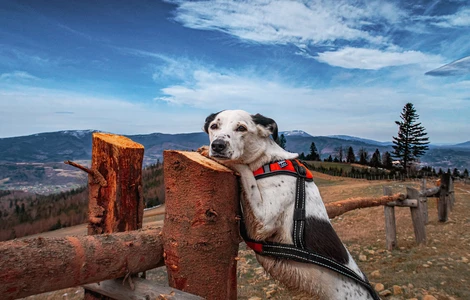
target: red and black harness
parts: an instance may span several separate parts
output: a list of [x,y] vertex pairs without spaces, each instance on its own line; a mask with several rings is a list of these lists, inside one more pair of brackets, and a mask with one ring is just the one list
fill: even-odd
[[313,175],[300,160],[283,160],[265,165],[253,172],[256,180],[276,175],[289,175],[297,178],[296,185],[296,193],[293,220],[294,224],[293,235],[293,245],[262,241],[252,240],[248,235],[243,219],[240,223],[240,233],[248,246],[258,254],[265,256],[270,256],[292,260],[305,263],[312,263],[324,267],[341,274],[351,279],[364,286],[370,293],[373,299],[380,299],[370,284],[367,279],[363,279],[352,270],[330,258],[306,249],[304,235],[306,217],[305,202],[306,197],[305,190],[305,182],[309,182],[313,181]]

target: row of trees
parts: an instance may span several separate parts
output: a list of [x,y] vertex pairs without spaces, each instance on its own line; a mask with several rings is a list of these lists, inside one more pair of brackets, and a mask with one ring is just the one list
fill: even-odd
[[[372,167],[381,168],[391,169],[393,166],[393,162],[392,155],[388,151],[383,154],[382,155],[377,148],[374,153],[370,156],[367,150],[363,148],[359,149],[358,156],[354,153],[354,149],[350,146],[348,149],[347,153],[344,157],[344,151],[342,145],[335,150],[336,154],[334,158],[330,155],[322,161],[329,162],[337,162],[356,163],[364,165],[368,165]],[[301,159],[315,161],[321,161],[320,155],[314,142],[312,142],[310,148],[310,153],[306,155],[302,152],[299,157]]]
[[[363,148],[359,149],[358,157],[356,156],[352,147],[349,147],[346,155],[341,145],[337,150],[334,159],[331,155],[324,161],[355,163],[372,166],[377,168],[382,167],[388,169],[393,169],[393,159],[400,161],[402,167],[400,170],[406,175],[409,173],[412,163],[417,161],[428,149],[429,140],[425,128],[418,121],[419,117],[412,103],[407,103],[403,108],[400,118],[401,120],[395,122],[398,127],[398,132],[397,136],[393,136],[393,152],[385,152],[382,156],[377,148],[369,159],[369,153]],[[300,153],[300,158],[305,160],[320,161],[320,155],[314,142],[311,143],[309,154]],[[284,149],[286,145],[286,139],[282,134],[279,143]]]

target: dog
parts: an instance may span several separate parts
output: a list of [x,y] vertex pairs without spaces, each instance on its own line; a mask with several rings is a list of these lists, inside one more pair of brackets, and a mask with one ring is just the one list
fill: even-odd
[[[209,135],[210,143],[209,147],[202,150],[210,157],[233,169],[240,174],[240,181],[242,188],[241,203],[246,232],[250,239],[269,243],[293,245],[294,213],[296,186],[296,177],[282,174],[256,180],[253,172],[270,163],[297,159],[298,155],[285,150],[277,144],[278,126],[274,120],[259,114],[253,115],[241,110],[225,110],[208,116],[205,121],[204,130]],[[317,299],[378,299],[374,292],[347,276],[318,265],[280,257],[256,254],[257,260],[270,275],[291,290],[305,292]],[[331,225],[319,191],[314,181],[305,182],[305,208],[304,249],[311,251],[348,268],[366,283],[367,279],[341,241]]]

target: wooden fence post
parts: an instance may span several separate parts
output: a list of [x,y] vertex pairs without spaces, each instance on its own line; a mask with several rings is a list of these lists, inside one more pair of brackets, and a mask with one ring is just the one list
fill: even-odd
[[[144,147],[123,136],[103,133],[93,133],[91,169],[94,175],[89,175],[89,218],[88,235],[136,230],[142,228],[144,206],[142,188],[142,166],[144,151]],[[110,299],[97,293],[85,289],[85,300],[102,299]]]
[[428,204],[426,195],[424,195],[424,194],[426,190],[426,179],[423,179],[422,181],[421,190],[421,194],[420,192],[421,197],[419,197],[418,201],[420,201],[423,207],[422,206],[423,215],[423,219],[425,224],[428,224]]
[[170,286],[209,299],[237,299],[236,259],[240,240],[237,217],[239,202],[238,180],[231,170],[195,152],[171,151],[164,151],[164,168],[166,213],[163,229],[164,252]]
[[423,212],[423,206],[420,200],[419,202],[420,195],[419,191],[413,188],[407,187],[407,199],[417,199],[417,207],[410,207],[410,209],[414,230],[416,241],[419,244],[426,242],[426,235],[424,219]]
[[[385,228],[386,236],[386,248],[390,251],[397,247],[396,228],[395,217],[395,213],[394,206],[390,206],[384,205]],[[391,187],[387,187],[385,186],[384,185],[383,190],[385,196],[389,196],[392,195],[392,191]]]
[[449,192],[451,184],[451,178],[450,174],[446,173],[444,173],[441,177],[441,186],[439,199],[438,204],[438,218],[439,222],[446,222],[448,219],[448,215],[450,208],[450,194]]

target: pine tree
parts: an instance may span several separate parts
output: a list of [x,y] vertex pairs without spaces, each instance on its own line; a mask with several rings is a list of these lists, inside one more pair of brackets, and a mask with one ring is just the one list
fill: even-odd
[[307,160],[320,161],[320,154],[319,156],[318,151],[314,142],[312,142],[310,148],[310,154],[308,154],[306,158]]
[[376,149],[370,161],[370,166],[376,168],[381,167],[381,157],[380,153],[378,149]]
[[456,168],[455,167],[452,173],[452,176],[455,178],[459,178],[460,176],[460,171]]
[[278,142],[278,144],[281,148],[285,149],[287,140],[286,139],[283,133],[282,135],[281,133],[280,137],[277,142]]
[[411,162],[415,161],[428,150],[427,144],[429,144],[428,138],[424,128],[420,123],[416,123],[419,117],[412,103],[406,103],[400,116],[401,121],[395,121],[399,128],[397,137],[393,137],[393,143],[396,144],[392,146],[394,150],[393,156],[402,161],[405,174],[407,174],[408,168]]
[[368,164],[368,155],[367,151],[363,148],[362,147],[359,151],[359,164],[366,165]]
[[468,178],[469,176],[469,172],[466,168],[463,172],[463,176],[464,178]]
[[356,161],[356,159],[353,148],[350,146],[348,149],[347,158],[346,156],[346,161],[349,163],[355,163]]
[[382,166],[387,169],[389,169],[389,170],[393,168],[393,160],[391,155],[387,150],[382,156]]
[[331,155],[329,155],[328,159],[327,157],[327,162],[333,162],[333,159]]

